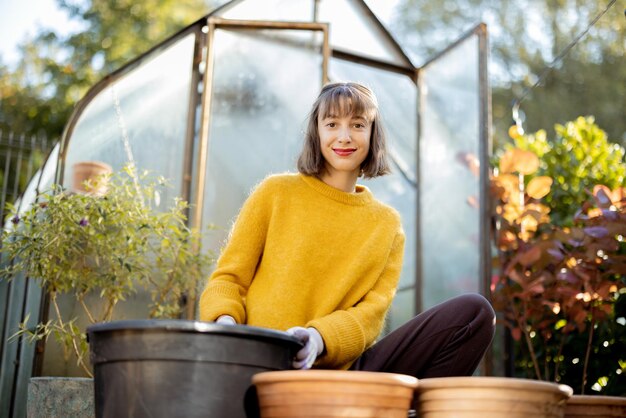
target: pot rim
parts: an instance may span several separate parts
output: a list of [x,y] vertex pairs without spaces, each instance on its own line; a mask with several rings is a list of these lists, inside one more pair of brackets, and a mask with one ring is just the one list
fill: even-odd
[[111,171],[112,171],[112,167],[111,165],[101,161],[95,160],[82,160],[84,161],[79,161],[73,164],[74,169],[75,168],[80,167],[96,167]]
[[208,322],[189,320],[163,319],[137,319],[133,320],[119,320],[91,325],[86,330],[88,334],[94,334],[129,330],[136,331],[165,331],[173,333],[196,333],[252,337],[256,339],[272,339],[285,341],[303,348],[303,343],[295,337],[284,332],[271,329],[238,324],[236,325],[225,325],[212,322]]
[[323,370],[316,369],[312,370],[294,370],[263,372],[255,374],[252,378],[252,384],[258,384],[299,381],[316,382],[349,382],[370,383],[388,385],[402,386],[414,389],[418,386],[418,379],[412,376],[394,373],[342,370]]
[[420,383],[418,387],[418,391],[449,388],[497,388],[535,390],[536,391],[550,391],[561,394],[569,399],[573,393],[573,389],[567,385],[551,382],[528,379],[504,377],[482,376],[466,376],[464,377],[445,377],[420,379]]
[[610,403],[614,405],[626,406],[626,397],[614,396],[587,395],[574,395],[568,400],[568,404],[605,404]]
[[41,382],[59,382],[63,381],[74,382],[93,382],[94,378],[83,377],[79,377],[57,376],[34,376],[29,378],[29,381],[38,383]]

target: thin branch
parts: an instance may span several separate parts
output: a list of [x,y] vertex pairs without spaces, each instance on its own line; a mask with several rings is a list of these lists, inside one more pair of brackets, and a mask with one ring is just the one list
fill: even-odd
[[[74,333],[69,333],[71,336],[71,342],[73,351],[77,358],[78,363],[81,367],[87,374],[89,377],[93,378],[93,375],[87,366],[84,362],[84,354],[81,352],[76,343],[76,337]],[[67,333],[66,327],[62,319],[60,311],[56,299],[56,292],[51,292],[51,298],[58,320],[60,328],[63,333]]]
[[560,359],[562,354],[562,351],[564,347],[567,335],[567,334],[562,337],[556,359],[555,363],[554,380],[555,381],[557,381],[559,367],[561,363]]
[[595,318],[593,315],[593,307],[591,312],[592,316],[592,320],[590,326],[584,363],[583,368],[583,372],[581,388],[581,394],[584,394],[587,378],[587,372],[590,355],[591,348],[594,332],[595,322]]
[[82,292],[78,297],[78,299],[88,317],[91,323],[94,324],[97,322],[93,317],[90,311],[84,302],[84,295]]
[[[527,322],[525,313],[521,317],[516,311],[515,314],[518,324],[524,335],[534,367],[537,379],[542,380],[541,374],[536,354],[533,347],[532,341],[526,326]],[[527,304],[523,299],[522,304],[522,308],[524,312],[526,312]],[[515,309],[513,305],[514,312]]]

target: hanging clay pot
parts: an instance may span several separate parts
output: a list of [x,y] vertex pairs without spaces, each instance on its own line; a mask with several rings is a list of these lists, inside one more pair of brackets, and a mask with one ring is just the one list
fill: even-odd
[[[74,164],[73,167],[73,174],[72,191],[76,193],[88,193],[97,196],[103,196],[107,190],[107,182],[103,176],[107,174],[111,174],[113,170],[111,166],[105,163],[97,161],[82,161]],[[87,190],[84,183],[89,180],[93,183],[93,187]]]
[[574,393],[569,386],[554,383],[531,380],[499,377],[447,377],[444,378],[421,379],[417,390],[418,402],[418,417],[423,418],[531,418],[563,418],[566,400]]
[[316,417],[333,418],[338,417],[381,418],[406,418],[413,395],[418,382],[414,377],[398,374],[355,371],[327,370],[295,370],[291,371],[267,372],[256,374],[251,381],[256,385],[262,418],[287,417]]
[[626,417],[626,397],[602,396],[575,395],[567,401],[565,412],[565,418],[603,418]]

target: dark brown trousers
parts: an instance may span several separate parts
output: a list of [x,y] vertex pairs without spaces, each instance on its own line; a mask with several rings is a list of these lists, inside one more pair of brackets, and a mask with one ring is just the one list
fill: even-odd
[[404,374],[422,378],[472,375],[492,340],[495,329],[495,313],[489,302],[483,296],[476,294],[467,294],[454,298],[426,310],[383,338],[359,357],[349,370],[374,371]]

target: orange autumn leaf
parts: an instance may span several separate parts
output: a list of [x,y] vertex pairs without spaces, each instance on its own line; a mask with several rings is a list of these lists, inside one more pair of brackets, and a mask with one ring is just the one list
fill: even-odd
[[527,194],[531,197],[535,199],[540,199],[546,196],[550,191],[551,186],[553,182],[552,178],[547,176],[540,176],[532,179],[529,183],[526,190]]
[[538,219],[532,214],[529,213],[522,216],[520,223],[521,228],[525,231],[533,231],[533,232],[537,230],[538,223]]
[[599,208],[592,208],[587,212],[587,216],[590,218],[593,218],[598,217],[603,215],[603,213],[601,209]]
[[530,204],[526,205],[526,209],[536,211],[546,215],[550,213],[550,208],[547,206],[540,203],[528,203]]
[[499,164],[499,172],[502,174],[511,173],[514,171],[515,153],[516,149],[508,149],[501,158]]
[[517,242],[516,235],[510,231],[505,231],[499,236],[498,245],[500,250],[504,251],[513,250],[517,249]]
[[505,200],[509,200],[511,196],[517,196],[519,193],[519,179],[517,175],[509,174],[502,174],[494,178],[494,182],[496,182],[498,186],[502,187],[504,190],[503,196],[502,196]]
[[626,188],[622,187],[617,187],[619,188],[614,189],[611,195],[611,198],[614,205],[615,206],[619,209],[625,206],[626,206]]
[[517,149],[514,156],[514,167],[516,171],[524,175],[532,174],[532,173],[536,172],[539,167],[539,158],[533,152]]
[[527,242],[531,240],[534,236],[534,231],[525,230],[518,232],[518,236],[522,241]]
[[523,134],[523,129],[520,128],[522,127],[518,127],[517,124],[514,124],[509,127],[508,132],[509,136],[513,139],[515,139],[520,138]]
[[510,223],[514,222],[518,219],[522,212],[522,210],[518,205],[510,204],[512,203],[508,203],[504,205],[504,212],[501,216],[505,219]]

